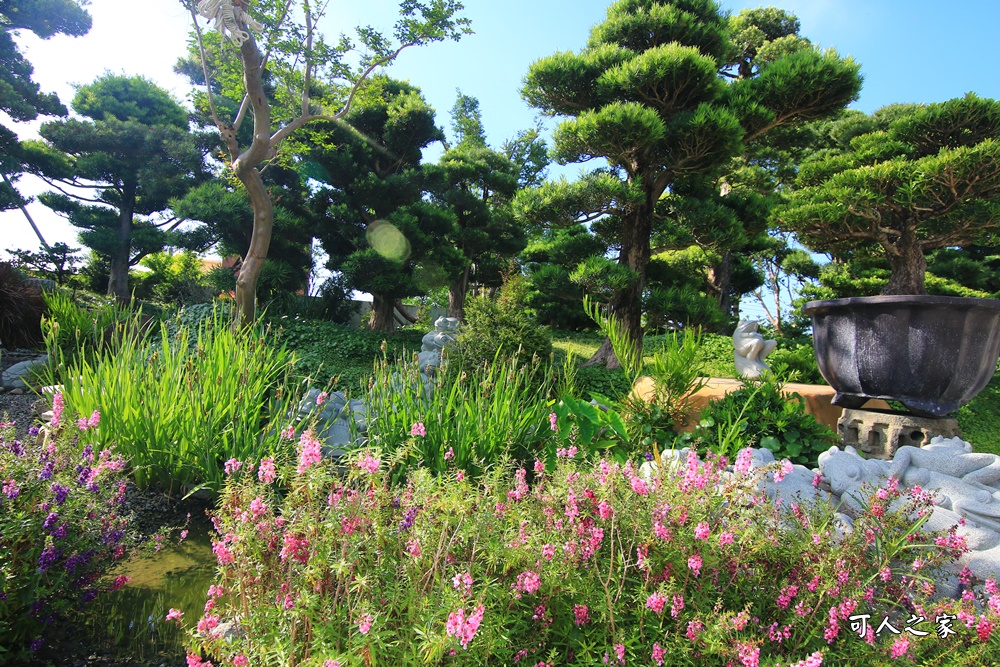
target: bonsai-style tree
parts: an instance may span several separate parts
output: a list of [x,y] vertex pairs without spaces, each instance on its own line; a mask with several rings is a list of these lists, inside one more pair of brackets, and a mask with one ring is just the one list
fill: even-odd
[[[754,76],[732,80],[733,54],[740,48],[731,38],[727,19],[713,0],[619,0],[609,7],[606,20],[593,28],[587,47],[579,53],[562,52],[535,62],[527,75],[523,95],[529,103],[548,114],[566,117],[554,134],[554,155],[560,163],[584,162],[602,157],[607,163],[574,183],[553,182],[519,197],[518,208],[525,219],[541,224],[568,225],[591,221],[618,249],[618,264],[635,278],[613,290],[611,312],[622,322],[634,347],[642,348],[642,301],[654,234],[671,216],[661,200],[680,181],[719,170],[750,141],[777,127],[828,116],[855,98],[861,84],[857,65],[831,51],[823,53],[809,47],[776,58]],[[606,341],[590,361],[618,366],[610,342]]]
[[851,113],[830,130],[833,145],[803,163],[796,183],[801,188],[791,194],[788,204],[775,214],[780,226],[795,233],[811,249],[830,253],[836,257],[860,257],[883,254],[890,266],[890,279],[881,293],[888,295],[917,295],[925,293],[926,253],[937,249],[974,245],[995,246],[1000,225],[1000,102],[972,95],[927,105],[899,105],[883,108],[866,119]]
[[[278,158],[283,144],[302,126],[320,120],[339,122],[348,114],[358,86],[380,67],[385,66],[410,46],[460,37],[469,32],[468,20],[455,15],[463,6],[455,0],[402,0],[399,19],[390,38],[371,27],[359,28],[357,38],[362,48],[359,59],[349,59],[355,44],[345,36],[336,45],[328,44],[315,29],[328,4],[303,0],[300,7],[292,0],[260,0],[251,8],[249,0],[182,0],[191,13],[199,62],[206,91],[207,110],[222,139],[232,172],[246,191],[253,211],[253,234],[236,283],[236,300],[241,320],[248,323],[255,315],[257,282],[269,250],[274,224],[274,203],[260,172]],[[234,44],[239,53],[233,54],[226,43],[205,39],[198,24],[198,14],[215,20],[215,27]],[[215,96],[242,99],[231,119],[225,115],[226,105],[216,105]],[[253,137],[248,143],[240,129],[246,118],[252,118]],[[256,33],[261,34],[263,49],[258,46]],[[237,54],[239,65],[233,68]]]

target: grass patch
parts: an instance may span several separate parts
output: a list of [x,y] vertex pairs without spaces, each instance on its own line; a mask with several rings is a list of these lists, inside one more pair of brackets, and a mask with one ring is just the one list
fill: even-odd
[[986,387],[968,405],[961,407],[956,415],[963,439],[971,443],[976,452],[984,452],[1000,455],[1000,374],[996,374]]

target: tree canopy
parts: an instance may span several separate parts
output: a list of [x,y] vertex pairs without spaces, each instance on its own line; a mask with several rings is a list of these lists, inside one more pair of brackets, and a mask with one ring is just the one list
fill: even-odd
[[884,256],[892,269],[883,294],[923,294],[925,290],[926,253],[937,249],[975,245],[997,246],[1000,227],[1000,102],[971,95],[935,104],[889,106],[869,116],[850,114],[827,128],[827,146],[802,164],[797,183],[799,189],[791,194],[789,202],[776,216],[781,226],[795,233],[810,248],[842,257]]

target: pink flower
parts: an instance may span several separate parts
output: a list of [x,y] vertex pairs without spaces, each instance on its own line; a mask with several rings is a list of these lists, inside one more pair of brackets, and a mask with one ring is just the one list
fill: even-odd
[[294,426],[290,425],[285,428],[281,430],[280,434],[282,438],[290,440],[294,439],[294,430],[295,432]]
[[688,558],[688,567],[692,572],[695,577],[698,577],[703,564],[702,558],[698,555],[694,555]]
[[320,392],[316,398],[316,405],[319,406],[323,404],[328,398],[329,394],[325,391]]
[[240,654],[233,658],[233,667],[248,667],[249,661],[247,657],[242,654]]
[[53,414],[49,424],[54,428],[59,428],[61,418],[64,408],[64,401],[62,393],[60,392],[54,395],[53,400],[52,412]]
[[544,473],[545,469],[544,463],[540,460],[536,459],[534,462],[534,466],[533,468],[535,473]]
[[817,472],[814,476],[812,481],[812,485],[814,488],[818,488],[822,481],[823,477],[821,472]]
[[719,534],[719,542],[720,546],[724,546],[732,544],[734,541],[734,534],[728,531],[724,531]]
[[655,592],[647,598],[646,607],[658,614],[662,614],[666,603],[666,598],[657,592]]
[[88,427],[93,428],[97,427],[100,423],[101,415],[100,411],[95,409],[90,416],[87,423]]
[[365,457],[358,462],[357,464],[360,469],[369,473],[370,474],[375,474],[378,470],[380,466],[380,459],[373,457],[370,453],[366,453]]
[[88,428],[87,420],[85,418],[81,418],[77,420],[77,426],[80,431],[86,431]]
[[658,666],[662,666],[664,663],[664,658],[666,653],[662,647],[657,643],[659,642],[654,642],[652,650],[652,659]]
[[449,460],[453,458],[455,454],[453,448],[449,447],[447,451],[445,452],[444,456],[444,460]]
[[426,437],[426,430],[423,422],[419,421],[414,423],[411,427],[410,435],[415,436]]
[[633,491],[635,493],[638,495],[648,495],[649,490],[645,482],[640,477],[636,476],[630,479],[630,484]]
[[690,641],[694,641],[704,628],[703,623],[699,620],[695,620],[689,621],[685,635]]
[[709,525],[705,522],[701,522],[695,527],[694,535],[697,540],[705,540],[709,537],[710,531]]
[[779,483],[789,474],[793,471],[793,464],[788,460],[786,459],[782,461],[780,469],[775,471],[773,475],[775,483]]
[[214,667],[210,661],[202,661],[199,656],[194,654],[188,653],[186,659],[187,667]]
[[322,457],[320,441],[316,437],[312,430],[308,430],[300,436],[300,451],[298,473],[303,473],[311,466],[321,461]]
[[473,579],[470,572],[466,572],[457,574],[452,578],[453,587],[458,591],[463,592],[463,595],[471,595],[471,590],[473,583]]
[[550,430],[554,431],[558,431],[557,421],[557,417],[556,413],[552,412],[549,414]]
[[599,515],[601,518],[606,520],[611,518],[613,514],[613,509],[611,505],[606,501],[603,500],[598,503],[597,507]]
[[238,471],[242,466],[242,462],[235,458],[230,458],[225,464],[224,468],[226,475],[231,475]]
[[323,667],[341,667],[341,663],[339,661],[335,660],[327,660],[323,662]]
[[460,470],[458,470],[456,474],[456,477],[457,481],[461,482],[465,479],[465,475],[464,471]]
[[759,660],[760,648],[747,643],[737,643],[738,656],[743,667],[759,667]]
[[734,466],[736,472],[741,475],[748,475],[752,467],[753,453],[749,448],[747,448],[740,451],[737,456]]
[[190,532],[186,529],[180,532],[179,538],[179,542],[183,542],[187,537],[189,533]]
[[516,583],[514,585],[515,589],[528,594],[534,594],[539,590],[541,581],[539,574],[532,571],[525,571],[518,575]]
[[907,653],[910,647],[909,640],[904,636],[898,636],[893,642],[890,648],[890,653],[892,658],[897,659],[901,657]]
[[460,609],[449,614],[448,620],[446,624],[446,631],[448,635],[458,638],[464,650],[474,637],[483,619],[485,608],[483,605],[479,605],[466,619],[464,609]]
[[372,626],[373,618],[371,615],[366,613],[362,615],[359,619],[358,625],[359,631],[362,635],[367,635],[370,631]]
[[591,621],[588,608],[586,605],[574,605],[574,621],[577,626],[581,626]]
[[551,561],[553,558],[555,553],[555,549],[554,545],[550,544],[546,544],[542,546],[541,552],[544,558]]
[[407,551],[412,557],[417,558],[421,557],[422,551],[421,546],[419,540],[415,539],[411,539],[406,543]]
[[804,660],[800,661],[789,666],[790,667],[821,667],[823,660],[823,656],[822,652],[818,651],[812,654]]
[[266,459],[262,459],[260,465],[258,472],[258,476],[261,482],[268,484],[272,483],[275,480],[276,476],[274,461],[271,457]]
[[175,621],[180,622],[185,612],[174,608],[170,608],[165,618],[166,621]]
[[684,609],[685,605],[684,599],[682,595],[673,595],[672,598],[671,611],[671,615],[673,618],[677,618],[682,610]]

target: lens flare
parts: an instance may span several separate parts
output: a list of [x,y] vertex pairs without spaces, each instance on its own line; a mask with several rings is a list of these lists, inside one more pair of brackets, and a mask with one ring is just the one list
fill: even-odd
[[374,250],[387,259],[400,262],[405,261],[410,255],[410,245],[404,234],[388,221],[376,221],[369,226],[366,231],[366,237],[369,244]]

